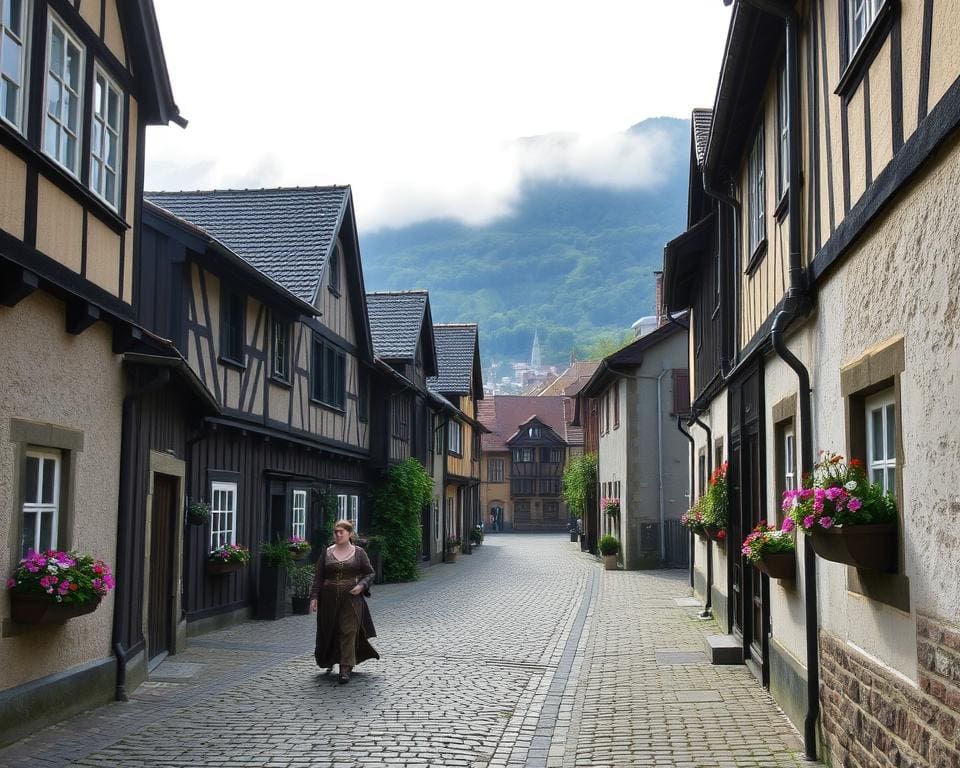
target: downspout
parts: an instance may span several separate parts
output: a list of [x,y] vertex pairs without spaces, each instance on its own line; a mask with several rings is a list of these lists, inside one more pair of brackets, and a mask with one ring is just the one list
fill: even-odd
[[663,464],[663,432],[662,423],[663,419],[661,382],[665,375],[671,371],[665,368],[657,379],[657,426],[658,448],[658,475],[659,497],[659,522],[661,561],[661,567],[666,565],[665,510],[664,494]]
[[[707,572],[706,599],[704,609],[699,616],[702,618],[710,618],[712,614],[713,552],[712,542],[707,541]],[[706,432],[707,440],[706,446],[707,472],[708,477],[712,472],[712,453],[713,449],[712,440],[712,431],[697,415],[693,415],[690,423],[695,423],[699,426]]]
[[[133,521],[133,512],[136,500],[135,477],[136,450],[133,411],[134,401],[146,395],[163,388],[170,380],[170,368],[160,368],[156,377],[140,387],[132,389],[123,397],[122,405],[120,484],[120,498],[117,516],[117,534],[115,564],[119,565],[128,556],[123,545],[124,536]],[[115,690],[115,701],[128,701],[126,685],[127,650],[121,642],[122,628],[121,613],[115,601],[111,644],[117,659],[117,670]]]
[[441,548],[442,546],[442,561],[447,563],[447,519],[449,511],[447,505],[446,489],[448,477],[448,468],[447,457],[449,434],[449,418],[446,418],[441,428],[443,433],[442,454],[441,493],[441,508],[443,511]]
[[[771,0],[746,0],[750,4],[764,12],[784,19],[786,38],[786,76],[788,92],[789,132],[789,276],[790,284],[782,309],[776,316],[771,331],[771,341],[776,354],[797,374],[801,437],[801,473],[811,473],[813,468],[813,450],[810,377],[806,367],[788,348],[784,336],[791,323],[804,313],[809,297],[801,250],[800,211],[800,188],[801,138],[799,87],[799,19],[791,3],[782,3]],[[804,544],[804,574],[807,674],[807,711],[804,723],[805,757],[810,760],[817,760],[817,723],[819,716],[819,677],[816,557],[812,547]]]
[[[677,415],[677,428],[686,438],[690,442],[689,465],[689,499],[691,508],[693,504],[693,498],[695,478],[695,443],[694,439],[684,427],[682,423],[682,417]],[[691,529],[689,532],[689,548],[690,556],[689,571],[690,587],[694,586],[695,535]]]

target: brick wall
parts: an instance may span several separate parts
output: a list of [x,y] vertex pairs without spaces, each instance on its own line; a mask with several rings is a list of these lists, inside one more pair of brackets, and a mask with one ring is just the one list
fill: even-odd
[[820,633],[821,673],[821,718],[824,736],[832,765],[847,768],[960,768],[960,628],[931,617],[918,616],[918,668],[921,685],[919,689],[902,680],[826,632]]

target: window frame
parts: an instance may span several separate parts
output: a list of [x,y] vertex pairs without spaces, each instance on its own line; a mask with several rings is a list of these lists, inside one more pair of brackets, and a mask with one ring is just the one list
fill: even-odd
[[[246,295],[221,283],[220,296],[220,343],[219,360],[240,367],[245,367],[246,327]],[[235,342],[239,349],[232,347]],[[239,327],[234,326],[239,319]],[[239,309],[238,316],[233,315]]]
[[[41,151],[75,179],[80,180],[82,164],[83,134],[85,113],[84,92],[87,49],[55,12],[49,10],[48,14],[46,42],[43,95],[43,123],[41,127]],[[79,91],[75,93],[77,102],[75,135],[76,147],[74,168],[61,160],[59,129],[63,128],[69,133],[73,132],[70,127],[61,122],[62,108],[61,103],[61,115],[52,118],[49,109],[49,86],[51,75],[53,42],[54,27],[58,28],[64,38],[64,53],[61,71],[53,76],[63,88],[68,88],[63,78],[63,69],[66,65],[68,44],[72,44],[79,52]],[[48,126],[51,119],[56,125],[58,134],[55,153],[51,154],[48,150]]]
[[[346,352],[318,333],[314,332],[311,347],[311,372],[310,395],[311,400],[324,406],[345,413],[346,401]],[[333,372],[327,370],[332,361]]]
[[[116,158],[115,167],[110,168],[107,163],[107,158],[99,156],[94,145],[94,125],[99,122],[101,126],[101,131],[112,131],[109,125],[109,114],[105,115],[102,120],[97,116],[98,105],[94,100],[90,114],[90,157],[89,188],[112,210],[119,213],[121,206],[121,192],[123,176],[123,133],[125,129],[124,114],[125,93],[100,63],[96,62],[94,66],[93,85],[95,97],[98,78],[103,78],[109,113],[109,97],[111,89],[117,93],[117,122],[115,139],[116,147]],[[108,169],[115,175],[114,195],[112,199],[99,189],[99,183],[95,183],[94,167],[98,163],[102,164],[100,179],[105,179],[104,170]]]
[[779,64],[777,79],[777,137],[778,141],[776,190],[778,202],[777,209],[781,210],[781,204],[786,198],[789,188],[789,164],[790,160],[789,143],[789,96],[785,60]]
[[[61,493],[64,461],[63,451],[49,447],[28,446],[24,453],[24,480],[26,480],[26,463],[30,458],[38,459],[37,486],[37,501],[27,501],[28,489],[25,482],[20,494],[20,546],[21,558],[27,554],[24,546],[25,518],[27,514],[36,514],[38,523],[34,527],[34,539],[32,549],[37,552],[42,552],[48,549],[56,550],[58,548],[62,501]],[[54,475],[52,487],[52,502],[43,502],[44,462],[47,460],[52,460],[54,464]],[[40,539],[42,527],[39,523],[44,513],[52,513],[50,529],[50,542],[48,547],[43,547]]]
[[[271,325],[271,378],[282,383],[290,383],[291,379],[290,372],[291,368],[290,343],[292,336],[290,322],[282,318],[274,316]],[[280,365],[278,368],[278,349],[280,353]]]
[[341,296],[341,285],[340,266],[342,263],[342,248],[339,238],[334,243],[328,262],[329,273],[328,275],[327,284],[329,291],[337,297]]
[[[883,8],[887,0],[846,0],[845,5],[846,14],[845,18],[846,32],[846,61],[852,61],[860,49],[868,39],[870,32],[877,20],[881,16]],[[859,3],[863,9],[863,27],[858,39],[855,33],[856,15],[856,7]]]
[[[865,440],[866,451],[865,464],[869,482],[878,482],[886,492],[890,493],[896,497],[898,484],[896,479],[897,469],[897,423],[899,419],[896,406],[896,394],[894,388],[890,387],[864,398]],[[879,411],[881,416],[882,446],[884,456],[878,459],[874,454],[874,432],[873,415]],[[875,476],[876,470],[882,474],[879,482]],[[892,423],[887,420],[891,410],[893,418]],[[888,454],[892,449],[892,455]]]
[[[306,538],[306,521],[307,499],[307,489],[293,489],[291,501],[291,537],[297,537]],[[302,500],[302,504],[297,503]]]
[[504,483],[504,459],[500,457],[493,457],[488,460],[488,476],[487,481],[493,483]]
[[15,108],[15,113],[16,120],[12,121],[6,116],[4,109],[0,106],[0,120],[22,135],[26,133],[26,111],[25,106],[28,102],[28,94],[29,82],[28,69],[31,38],[30,34],[32,18],[32,5],[31,0],[23,0],[21,4],[21,32],[19,41],[13,31],[2,22],[2,8],[11,0],[0,0],[0,81],[5,80],[9,83],[13,82],[12,77],[6,76],[2,68],[3,52],[8,37],[20,46],[20,82],[16,83],[17,93]]
[[[224,481],[219,480],[210,482],[210,517],[209,552],[225,544],[236,544],[236,539],[238,508],[238,483],[231,481]],[[233,505],[231,509],[217,509],[217,497],[218,493],[232,494]],[[219,519],[225,515],[230,522],[230,527],[226,528],[219,524]]]
[[461,458],[463,447],[463,425],[455,419],[450,422],[452,428],[449,431],[447,451],[451,454]]
[[766,242],[765,156],[764,123],[762,120],[752,142],[747,165],[748,197],[748,240],[750,258],[746,272],[750,273]]

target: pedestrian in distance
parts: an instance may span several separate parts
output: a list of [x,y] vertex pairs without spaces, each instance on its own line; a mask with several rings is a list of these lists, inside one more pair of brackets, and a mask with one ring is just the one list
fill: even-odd
[[380,658],[368,640],[376,635],[364,594],[369,596],[369,586],[373,580],[375,572],[365,551],[354,543],[353,524],[347,520],[338,520],[334,527],[334,544],[327,548],[316,564],[311,596],[310,611],[317,611],[317,626],[315,658],[318,665],[330,671],[334,663],[339,663],[339,684],[348,683],[352,668],[365,660]]

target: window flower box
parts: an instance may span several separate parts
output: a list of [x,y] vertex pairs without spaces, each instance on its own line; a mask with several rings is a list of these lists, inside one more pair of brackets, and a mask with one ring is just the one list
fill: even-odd
[[785,552],[783,553],[772,553],[764,555],[754,563],[759,570],[771,578],[790,580],[795,580],[796,576],[796,557],[794,552]]
[[293,560],[301,560],[308,555],[312,548],[311,544],[307,540],[302,537],[296,536],[291,536],[287,541],[287,545]]
[[11,596],[11,619],[17,624],[44,624],[61,622],[94,612],[100,605],[102,597],[98,595],[85,603],[58,603],[41,594],[19,593],[13,592]]
[[207,573],[211,575],[222,575],[232,573],[240,569],[250,561],[250,551],[245,547],[233,544],[225,544],[216,548],[209,553],[207,563]]
[[31,550],[18,564],[13,576],[6,583],[11,602],[11,618],[18,624],[40,624],[57,622],[93,612],[110,589],[114,587],[113,577],[107,564],[90,556],[69,552],[49,550],[41,553]]
[[745,539],[741,548],[741,553],[762,572],[773,578],[795,580],[796,572],[796,545],[794,536],[795,524],[791,518],[786,518],[780,529],[765,522],[760,522]]
[[814,550],[819,557],[834,562],[846,564],[863,569],[886,572],[897,572],[897,525],[893,523],[833,526],[827,529],[821,528],[812,530],[810,536]]
[[704,532],[707,539],[721,544],[726,540],[727,534],[726,529],[720,526],[706,525],[704,527]]

